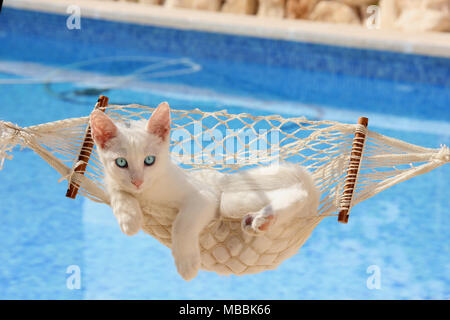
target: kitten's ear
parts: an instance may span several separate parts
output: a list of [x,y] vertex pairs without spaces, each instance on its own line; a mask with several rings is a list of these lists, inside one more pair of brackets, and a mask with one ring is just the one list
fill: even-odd
[[97,145],[101,148],[105,148],[107,142],[111,139],[117,136],[117,128],[111,119],[103,112],[99,110],[94,110],[90,116],[90,122],[92,133],[93,138]]
[[170,108],[167,102],[162,102],[153,113],[148,122],[146,128],[148,132],[155,135],[159,137],[164,141],[169,137],[170,133]]

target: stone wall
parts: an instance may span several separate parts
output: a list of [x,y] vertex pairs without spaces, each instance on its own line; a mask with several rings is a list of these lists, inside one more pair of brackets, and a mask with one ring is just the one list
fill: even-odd
[[136,2],[149,5],[161,5],[167,8],[186,8],[211,11],[218,11],[230,14],[240,14],[283,19],[299,19],[332,23],[341,23],[359,25],[369,28],[391,29],[414,32],[436,31],[441,32],[450,32],[450,0],[119,0],[123,1]]

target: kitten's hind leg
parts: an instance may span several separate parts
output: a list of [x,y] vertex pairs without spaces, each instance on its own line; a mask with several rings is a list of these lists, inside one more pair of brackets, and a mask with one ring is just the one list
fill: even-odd
[[241,223],[243,231],[252,235],[258,235],[263,233],[270,229],[275,223],[283,223],[289,221],[294,215],[303,211],[308,201],[308,193],[301,184],[290,187],[264,192],[263,196],[266,198],[268,204],[260,210],[256,212],[249,213],[242,218]]
[[255,213],[250,213],[245,216],[244,217],[241,222],[242,229],[247,233],[253,235],[257,235],[269,229],[269,228],[274,222],[276,216],[271,205],[268,205],[259,211]]

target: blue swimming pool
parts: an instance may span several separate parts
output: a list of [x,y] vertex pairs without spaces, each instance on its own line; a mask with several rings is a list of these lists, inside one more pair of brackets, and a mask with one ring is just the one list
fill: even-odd
[[[359,116],[369,116],[371,128],[381,133],[419,145],[436,148],[441,144],[450,144],[450,59],[237,36],[129,24],[82,18],[82,30],[67,30],[66,16],[5,8],[0,15],[0,118],[24,126],[89,114],[99,94],[106,94],[114,104],[136,103],[153,106],[166,99],[173,108],[212,110],[226,109],[230,112],[248,112],[256,115],[277,113],[286,116],[305,116],[311,119],[326,119],[354,123]],[[130,238],[122,234],[109,208],[80,197],[75,200],[65,198],[66,185],[50,167],[30,150],[16,150],[13,161],[7,161],[0,175],[0,299],[399,299],[450,299],[450,242],[449,195],[450,167],[446,166],[398,185],[356,206],[347,225],[338,224],[335,218],[325,219],[297,255],[283,263],[277,270],[243,277],[226,277],[203,271],[192,282],[185,282],[178,276],[169,250],[144,233]],[[69,289],[70,266],[77,266],[81,272],[81,289]],[[381,276],[381,288],[368,289],[371,266],[377,266]]]

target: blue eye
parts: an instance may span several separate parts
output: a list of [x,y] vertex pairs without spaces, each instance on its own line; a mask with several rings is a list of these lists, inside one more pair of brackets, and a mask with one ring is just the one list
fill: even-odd
[[126,159],[124,158],[117,158],[115,161],[116,165],[121,168],[125,168],[128,167],[128,164]]
[[154,164],[155,160],[155,156],[147,156],[144,161],[145,165],[150,166]]

